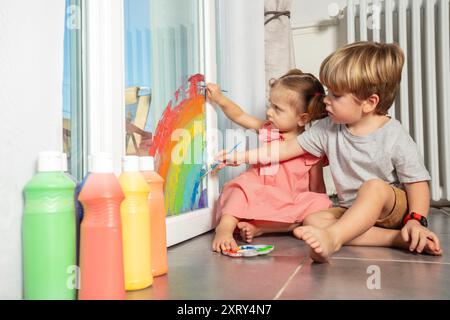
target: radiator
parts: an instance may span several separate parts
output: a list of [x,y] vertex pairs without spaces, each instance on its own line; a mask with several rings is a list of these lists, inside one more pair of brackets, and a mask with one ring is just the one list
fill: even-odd
[[347,39],[349,43],[357,41],[394,42],[398,43],[404,51],[407,59],[404,67],[400,91],[394,105],[390,111],[391,116],[397,118],[408,131],[416,142],[425,159],[425,163],[431,175],[432,179],[430,183],[431,195],[433,203],[446,203],[450,201],[450,69],[449,0],[371,0],[348,0],[346,13],[347,23]]

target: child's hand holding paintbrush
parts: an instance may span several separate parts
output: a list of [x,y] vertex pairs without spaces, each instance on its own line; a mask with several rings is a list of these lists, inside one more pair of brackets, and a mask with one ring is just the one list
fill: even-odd
[[234,146],[231,150],[227,151],[228,150],[223,150],[218,153],[215,158],[216,162],[201,176],[202,178],[210,173],[214,175],[223,168],[228,165],[233,166],[238,166],[238,164],[233,164],[225,163],[219,160],[227,156],[225,155],[229,155],[234,151],[235,151],[237,147],[242,143],[240,142]]
[[221,90],[220,86],[216,84],[210,83],[209,83],[204,86],[207,99],[211,102],[217,104],[222,107],[223,105],[227,103],[228,98],[222,94],[224,93],[222,92],[226,92],[228,91]]

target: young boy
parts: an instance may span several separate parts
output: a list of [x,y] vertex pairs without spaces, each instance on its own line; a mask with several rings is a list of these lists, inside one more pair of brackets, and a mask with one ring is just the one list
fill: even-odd
[[383,246],[407,248],[411,251],[424,252],[435,255],[442,255],[438,237],[426,227],[430,201],[428,183],[430,177],[415,143],[399,122],[387,115],[399,88],[404,60],[404,54],[398,45],[367,42],[360,42],[345,46],[329,56],[321,65],[320,79],[329,91],[324,100],[328,117],[319,121],[295,140],[279,142],[279,158],[273,159],[266,147],[232,155],[218,154],[218,160],[233,164],[261,162],[265,163],[282,161],[296,157],[306,152],[318,157],[327,156],[339,199],[339,207],[312,214],[304,221],[303,225],[294,230],[294,235],[309,244],[311,258],[316,262],[327,262],[330,256],[344,245]]

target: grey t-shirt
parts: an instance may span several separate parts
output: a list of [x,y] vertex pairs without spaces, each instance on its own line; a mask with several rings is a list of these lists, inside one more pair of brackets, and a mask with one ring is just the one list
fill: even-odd
[[430,176],[423,163],[423,159],[415,143],[408,133],[397,120],[391,119],[382,127],[367,136],[355,136],[347,129],[346,125],[334,124],[331,119],[327,117],[319,121],[297,138],[300,145],[304,150],[318,157],[326,155],[329,161],[330,168],[337,192],[340,206],[349,208],[355,200],[358,190],[364,182],[373,179],[381,179],[389,184],[403,189],[403,183],[410,183],[430,180]]

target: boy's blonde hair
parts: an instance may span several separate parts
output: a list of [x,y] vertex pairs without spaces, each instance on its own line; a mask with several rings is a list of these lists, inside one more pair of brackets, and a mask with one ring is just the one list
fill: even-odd
[[342,94],[350,93],[360,100],[364,100],[368,98],[373,94],[377,94],[380,100],[375,110],[376,114],[385,115],[394,102],[401,80],[402,70],[405,59],[402,49],[396,44],[386,44],[370,42],[358,42],[344,46],[339,49],[324,60],[320,69],[320,79],[323,84],[335,93]]

